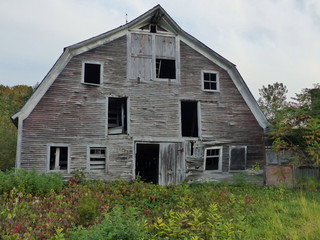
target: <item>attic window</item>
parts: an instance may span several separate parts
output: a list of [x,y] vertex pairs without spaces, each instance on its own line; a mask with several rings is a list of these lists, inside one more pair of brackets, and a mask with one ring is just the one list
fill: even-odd
[[156,77],[162,79],[176,79],[176,75],[175,60],[161,59],[156,59]]
[[68,168],[68,147],[56,146],[50,146],[50,161],[49,170],[67,170]]
[[219,73],[214,71],[202,71],[202,86],[204,91],[219,91]]
[[211,147],[205,149],[205,157],[204,155],[205,164],[204,162],[206,172],[207,171],[221,171],[222,169],[222,147]]
[[111,98],[111,96],[108,100],[108,133],[111,134],[126,134],[127,132],[127,98]]
[[84,63],[83,66],[83,83],[92,84],[101,84],[102,76],[102,64],[98,63]]
[[157,31],[157,25],[150,25],[150,32],[152,33],[156,33]]

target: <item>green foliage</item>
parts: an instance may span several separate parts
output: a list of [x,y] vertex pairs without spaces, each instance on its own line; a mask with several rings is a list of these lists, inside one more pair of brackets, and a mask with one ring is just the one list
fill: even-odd
[[87,192],[80,198],[78,207],[77,208],[77,213],[79,217],[79,223],[86,226],[93,223],[94,219],[95,220],[99,213],[99,207],[100,209],[99,203],[96,196],[93,195],[89,189],[88,192]]
[[251,186],[218,185],[211,183],[202,184],[159,186],[136,181],[130,183],[123,181],[108,182],[100,181],[86,181],[80,184],[72,184],[64,188],[58,193],[52,191],[40,195],[20,192],[15,188],[0,195],[0,235],[5,239],[135,239],[315,239],[320,233],[320,229],[315,226],[320,226],[320,192],[315,192],[295,191],[284,188],[258,187]]
[[270,83],[267,87],[263,86],[260,90],[259,88],[259,93],[261,97],[258,100],[258,104],[260,105],[261,109],[269,121],[273,121],[278,118],[277,117],[278,112],[285,108],[287,104],[286,99],[286,95],[288,91],[286,87],[283,83],[279,83],[277,82],[271,85]]
[[[303,89],[301,93],[296,95],[296,103],[291,103],[280,111],[277,112],[277,116],[274,120],[271,132],[273,140],[273,149],[281,154],[281,151],[285,150],[292,153],[292,156],[289,160],[296,165],[320,165],[320,119],[318,114],[316,114],[320,108],[320,100],[315,97],[320,97],[320,94],[314,94],[320,92],[320,85],[315,85],[314,89]],[[313,92],[313,98],[311,92]]]
[[130,207],[124,210],[119,206],[115,206],[112,211],[105,214],[104,219],[101,223],[94,226],[90,229],[84,229],[81,227],[77,229],[77,231],[70,233],[70,239],[81,240],[81,239],[85,240],[89,239],[96,240],[102,239],[101,240],[107,239],[108,240],[133,240],[144,239],[146,234],[144,231],[144,224],[145,222],[143,218],[139,217],[138,212],[134,208]]
[[15,170],[11,170],[6,172],[0,172],[0,194],[8,193],[15,188],[15,191],[20,192],[23,194],[46,194],[52,192],[50,191],[60,192],[64,185],[61,174],[56,173],[44,174],[46,173],[37,174],[35,170],[29,171],[20,169],[15,172]]
[[10,118],[12,116],[20,110],[32,94],[34,90],[32,87],[27,86],[23,85],[19,85],[11,87],[0,85],[0,172],[10,168],[14,167],[15,160],[16,148],[17,129],[12,122]]

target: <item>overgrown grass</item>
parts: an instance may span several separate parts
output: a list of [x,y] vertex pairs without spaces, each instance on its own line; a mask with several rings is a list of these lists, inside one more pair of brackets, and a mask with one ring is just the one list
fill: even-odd
[[[41,188],[26,188],[27,183],[16,182],[18,185],[2,191],[0,198],[0,234],[5,239],[41,239],[45,238],[68,239],[319,239],[320,233],[320,193],[282,188],[258,187],[246,184],[245,186],[232,186],[207,183],[203,184],[183,184],[163,187],[137,181],[130,183],[123,181],[108,182],[100,181],[80,181],[73,178],[66,187],[56,191],[52,187],[50,191],[34,191]],[[32,172],[23,174],[25,181],[33,183],[39,176]],[[15,178],[9,174],[2,179]]]

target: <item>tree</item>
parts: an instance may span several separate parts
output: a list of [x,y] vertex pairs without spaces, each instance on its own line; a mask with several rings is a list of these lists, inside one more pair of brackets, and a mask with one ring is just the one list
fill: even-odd
[[320,116],[319,112],[320,108],[320,85],[316,84],[313,89],[303,89],[300,94],[296,94],[296,98],[292,98],[297,102],[290,104],[279,112],[277,120],[273,122],[272,131],[271,130],[273,141],[273,148],[280,153],[284,149],[293,152],[292,164],[293,163],[298,165],[319,166],[320,162]]
[[17,133],[17,129],[11,121],[10,117],[16,113],[21,109],[32,94],[34,92],[34,88],[24,85],[19,85],[11,87],[0,85],[0,170],[5,170],[9,168],[14,167],[15,162],[16,146]]
[[258,103],[266,117],[270,122],[274,121],[277,117],[278,113],[286,107],[288,103],[286,101],[286,95],[288,91],[286,87],[283,83],[279,83],[277,82],[271,85],[270,83],[267,87],[263,86],[260,90],[259,88],[259,93],[261,97],[258,99]]

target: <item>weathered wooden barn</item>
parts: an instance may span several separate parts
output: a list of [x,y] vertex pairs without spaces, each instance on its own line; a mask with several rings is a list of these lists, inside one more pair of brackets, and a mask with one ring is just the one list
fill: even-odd
[[161,6],[157,6],[130,22],[113,30],[66,48],[33,95],[22,109],[12,118],[18,127],[18,137],[16,167],[48,172],[57,171],[68,177],[77,169],[85,169],[89,178],[96,178],[109,180],[122,179],[130,180],[140,176],[143,180],[163,185],[178,183],[186,179],[207,178],[217,178],[248,169],[258,161],[263,167],[265,163],[264,133],[268,123],[244,81],[234,65],[180,28]]

